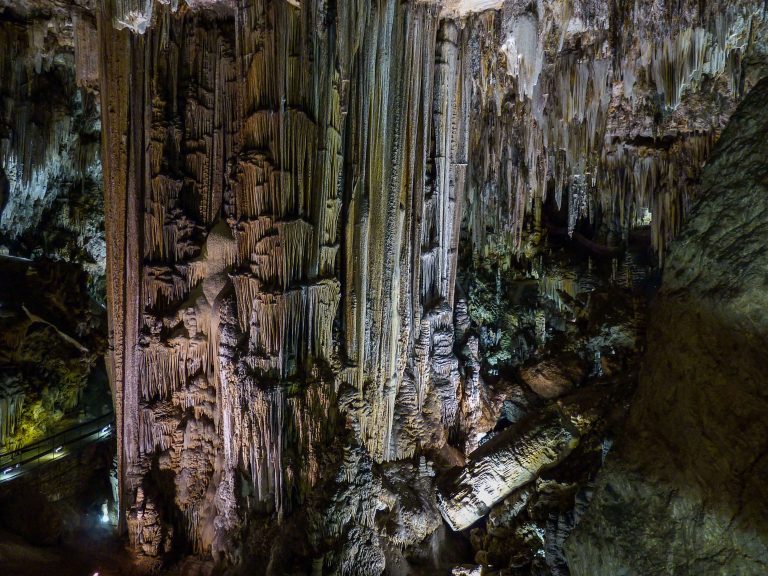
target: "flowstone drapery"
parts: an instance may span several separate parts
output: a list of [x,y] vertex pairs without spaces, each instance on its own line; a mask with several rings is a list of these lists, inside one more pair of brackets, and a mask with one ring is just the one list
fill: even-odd
[[[236,562],[261,522],[290,523],[292,515],[308,514],[315,555],[322,536],[336,538],[352,529],[369,544],[388,531],[366,519],[400,511],[398,498],[380,497],[373,511],[352,505],[375,489],[389,463],[425,456],[458,465],[494,427],[501,411],[512,421],[511,397],[489,389],[481,375],[488,366],[523,361],[545,349],[552,331],[567,331],[565,316],[596,286],[590,259],[583,278],[543,260],[542,238],[562,234],[612,262],[610,280],[630,287],[644,276],[630,256],[617,260],[635,229],[647,226],[659,260],[685,218],[701,166],[736,102],[758,77],[765,23],[762,2],[740,2],[650,7],[584,1],[521,3],[226,0],[174,2],[110,0],[98,16],[111,334],[110,364],[118,416],[123,509],[133,543],[151,557],[177,546]],[[527,309],[505,323],[522,331],[531,326],[536,338],[512,342],[494,328],[473,331],[483,312],[477,290],[468,296],[458,279],[467,269],[497,267],[494,311],[504,318],[502,276],[516,260],[556,308]],[[602,353],[632,340],[606,331],[587,344],[592,368],[565,366],[563,391],[611,371]],[[349,454],[375,471],[373,477],[337,473]],[[566,211],[562,229],[546,222],[545,214]],[[573,447],[568,442],[546,464],[555,466]],[[589,240],[579,231],[589,224],[599,232]],[[517,483],[484,503],[490,509]],[[333,522],[311,514],[336,509]],[[533,467],[525,482],[537,480],[541,467]],[[418,512],[435,518],[434,502]],[[342,554],[368,554],[363,544]],[[351,510],[338,505],[344,493]]]

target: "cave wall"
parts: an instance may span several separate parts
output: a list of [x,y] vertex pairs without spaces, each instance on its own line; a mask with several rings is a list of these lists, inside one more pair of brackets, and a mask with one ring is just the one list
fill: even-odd
[[0,4],[0,45],[3,49],[0,59],[0,98],[3,104],[0,114],[0,242],[3,252],[25,257],[45,257],[77,263],[88,272],[90,291],[99,300],[104,301],[104,259],[105,251],[99,138],[100,120],[97,86],[96,22],[92,3],[68,8],[48,4],[4,3]]
[[[35,441],[84,412],[89,379],[105,353],[104,268],[105,245],[99,136],[100,118],[97,89],[97,33],[93,2],[80,2],[65,6],[44,2],[4,2],[0,2],[0,309],[0,443],[4,452]],[[110,404],[108,398],[94,399],[94,403]]]
[[[530,280],[561,307],[581,289],[574,275],[543,273],[544,237],[560,234],[611,257],[633,229],[648,226],[658,258],[678,231],[696,194],[699,169],[737,102],[765,72],[765,12],[759,2],[653,4],[579,2],[497,3],[494,11],[475,11],[486,4],[242,1],[170,2],[110,0],[97,15],[111,347],[109,361],[118,418],[123,511],[133,546],[148,558],[176,548],[235,562],[259,533],[267,541],[307,509],[331,512],[310,517],[308,557],[322,557],[323,537],[347,542],[325,563],[383,571],[382,532],[397,544],[421,542],[440,525],[432,495],[431,459],[462,463],[499,416],[480,374],[478,351],[455,352],[468,307],[458,277],[464,272],[509,270],[523,261]],[[410,478],[423,496],[409,509],[398,490],[387,491],[388,471],[399,480]],[[382,509],[418,517],[396,521],[404,534],[376,524]],[[544,225],[547,203],[568,213],[561,231]],[[556,314],[537,316],[541,347]],[[591,239],[581,234],[584,222],[595,224]]]
[[572,574],[594,575],[637,574],[764,574],[768,552],[765,521],[766,497],[762,479],[766,472],[766,402],[764,382],[766,320],[765,265],[765,238],[768,191],[766,187],[766,144],[768,84],[765,80],[752,89],[726,128],[702,176],[701,198],[679,238],[671,245],[661,291],[652,311],[648,332],[649,345],[638,389],[625,428],[600,477],[594,502],[566,548]]

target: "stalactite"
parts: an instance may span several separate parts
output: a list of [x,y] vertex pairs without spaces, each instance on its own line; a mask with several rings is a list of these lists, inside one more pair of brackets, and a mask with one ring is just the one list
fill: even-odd
[[[698,25],[684,26],[679,33],[667,34],[657,29],[645,23],[635,7],[632,17],[639,33],[622,44],[620,91],[613,88],[619,81],[612,58],[599,34],[592,45],[582,48],[581,53],[592,51],[592,58],[586,61],[565,50],[570,14],[567,10],[554,14],[546,10],[537,17],[526,15],[516,17],[508,27],[510,34],[497,40],[506,59],[506,72],[515,81],[517,97],[524,104],[522,163],[523,171],[509,164],[510,154],[504,154],[496,142],[515,140],[506,135],[505,113],[499,114],[499,89],[504,84],[485,77],[474,90],[473,100],[494,111],[471,128],[491,138],[491,155],[483,159],[475,173],[483,175],[480,181],[507,188],[510,210],[499,215],[492,203],[483,198],[478,204],[487,208],[482,221],[474,225],[476,247],[485,245],[484,228],[489,226],[497,233],[512,232],[514,250],[522,250],[523,225],[535,198],[544,199],[552,187],[559,207],[564,186],[574,178],[589,179],[590,196],[597,196],[606,215],[612,215],[617,207],[624,227],[630,227],[630,211],[651,207],[654,245],[662,258],[666,244],[675,236],[686,210],[688,188],[696,180],[701,164],[670,162],[676,166],[696,166],[684,179],[669,171],[667,161],[657,166],[651,159],[640,162],[628,158],[621,142],[611,142],[606,136],[624,128],[617,124],[627,108],[634,110],[657,95],[662,99],[663,115],[676,115],[684,100],[698,91],[705,79],[724,79],[729,93],[734,94],[734,74],[747,43],[751,6],[746,5],[714,11]],[[700,138],[711,141],[719,134],[718,121],[706,127],[696,123],[693,130],[679,134],[676,149]],[[486,17],[479,16],[472,19],[481,44],[494,36]],[[495,53],[482,46],[480,72],[493,76]],[[640,154],[653,157],[665,155],[651,145],[637,147]],[[630,183],[617,187],[616,180],[627,174],[636,174]],[[546,44],[549,37],[558,37],[558,43]],[[584,207],[583,194],[579,194],[578,203]],[[580,210],[572,207],[571,220]],[[550,46],[559,47],[552,54]]]
[[148,265],[143,269],[142,286],[143,294],[145,298],[145,305],[149,308],[153,308],[162,302],[168,303],[178,301],[184,298],[195,284],[195,272],[199,267],[191,265],[188,269],[191,273],[185,274],[177,269],[169,267]]
[[288,375],[293,371],[288,364],[292,357],[296,362],[302,355],[302,348],[306,347],[309,353],[319,359],[330,359],[332,346],[332,322],[335,317],[339,299],[339,287],[336,281],[321,281],[321,282],[283,293],[258,292],[250,302],[252,307],[250,319],[250,340],[253,351],[256,355],[252,361],[254,367],[258,367],[266,373],[276,372],[282,376]]
[[157,397],[165,398],[187,383],[187,379],[209,365],[208,351],[209,347],[206,340],[199,337],[195,340],[184,337],[179,337],[168,343],[155,343],[140,350],[143,361],[140,365],[141,396],[145,399],[149,399]]
[[542,275],[539,279],[538,285],[542,295],[551,300],[558,306],[558,309],[562,310],[564,306],[563,299],[561,293],[566,295],[569,299],[573,300],[581,290],[579,280],[573,272],[564,270],[561,275],[552,275],[552,272]]
[[23,26],[11,19],[0,21],[0,42],[5,48],[0,56],[0,73],[3,79],[0,95],[4,104],[0,114],[0,165],[3,175],[4,201],[0,213],[0,234],[11,240],[38,224],[44,213],[52,208],[58,195],[65,191],[67,186],[98,175],[98,146],[81,142],[80,137],[88,129],[80,125],[89,122],[89,107],[93,100],[87,89],[92,85],[94,72],[93,59],[87,61],[89,66],[77,68],[83,73],[75,79],[67,77],[67,58],[82,56],[82,50],[94,45],[94,31],[92,16],[78,11],[75,20],[34,18]]
[[711,132],[702,134],[694,134],[676,141],[670,148],[645,149],[622,144],[604,154],[598,181],[602,190],[599,200],[604,209],[608,209],[615,200],[619,206],[618,218],[627,226],[636,220],[635,214],[645,207],[651,212],[652,244],[662,258],[664,246],[676,235],[689,208],[697,174],[714,143],[717,134]]
[[142,34],[146,31],[152,19],[154,0],[109,0],[112,14],[114,14],[114,22],[117,29],[127,28],[137,33]]
[[[291,509],[286,497],[296,487],[304,494],[317,481],[319,472],[316,448],[328,432],[314,415],[329,410],[332,397],[322,390],[322,386],[311,384],[297,397],[286,397],[281,388],[263,389],[250,379],[244,385],[229,390],[238,409],[231,415],[240,433],[234,435],[231,439],[233,455],[237,454],[247,463],[258,501],[273,507],[280,516]],[[283,451],[288,441],[294,444],[307,456],[306,462],[283,462]],[[241,406],[251,406],[247,411],[241,411]],[[302,466],[301,471],[294,466]]]
[[175,431],[178,425],[178,412],[170,402],[163,401],[146,405],[140,410],[140,449],[143,454],[153,454],[158,447],[161,452],[172,448]]
[[507,72],[518,80],[518,99],[532,98],[542,70],[544,57],[544,51],[538,31],[539,24],[534,16],[528,15],[523,15],[516,20],[507,39],[501,48],[507,58]]
[[[571,2],[476,14],[467,3],[391,2],[300,2],[240,0],[198,10],[194,4],[109,0],[100,26],[105,146],[114,356],[110,367],[116,383],[126,479],[135,486],[150,479],[146,464],[156,455],[177,483],[180,518],[164,520],[148,498],[134,490],[135,540],[155,551],[163,541],[155,527],[166,521],[201,554],[235,538],[244,497],[235,487],[244,474],[253,483],[254,509],[283,518],[329,471],[324,456],[342,413],[350,432],[338,481],[364,483],[360,469],[444,446],[449,431],[464,434],[467,448],[478,446],[488,403],[474,339],[453,325],[459,237],[465,233],[475,258],[506,266],[514,257],[535,255],[545,231],[542,221],[548,196],[568,214],[567,230],[576,240],[584,220],[610,222],[624,232],[651,219],[653,242],[660,254],[678,231],[695,191],[695,182],[723,121],[691,118],[688,103],[712,83],[712,94],[726,93],[744,49],[744,15],[685,17],[677,37],[659,28],[667,22],[660,15],[615,46],[612,16]],[[562,309],[589,287],[567,273],[538,270],[540,296]],[[338,537],[354,518],[365,529],[376,528],[376,503],[366,502],[327,530]],[[552,320],[542,312],[525,320],[543,346]],[[635,273],[629,261],[616,273],[627,284]],[[628,20],[638,19],[639,4],[620,8]],[[223,495],[216,508],[204,506],[205,495]],[[469,349],[461,371],[454,345]],[[49,148],[56,137],[39,138]]]
[[253,275],[266,285],[274,281],[284,290],[293,284],[302,280],[308,267],[308,255],[315,227],[303,220],[297,220],[274,222],[268,217],[262,217],[255,220],[247,220],[239,223],[237,231],[240,263],[248,263]]

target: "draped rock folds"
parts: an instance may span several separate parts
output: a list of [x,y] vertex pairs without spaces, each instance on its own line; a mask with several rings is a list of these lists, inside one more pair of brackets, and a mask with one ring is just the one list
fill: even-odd
[[[449,2],[229,0],[189,1],[109,0],[99,16],[99,37],[112,376],[118,417],[123,507],[134,544],[148,555],[160,554],[173,540],[201,553],[236,561],[236,546],[255,509],[283,520],[318,487],[336,477],[341,457],[335,443],[369,467],[445,448],[450,433],[481,434],[488,402],[474,357],[461,363],[453,351],[458,311],[456,284],[460,245],[476,258],[536,255],[545,200],[568,207],[568,234],[586,219],[604,218],[622,238],[650,212],[654,242],[660,253],[682,222],[699,169],[733,105],[756,78],[748,64],[766,50],[755,38],[766,31],[761,2],[681,3],[673,9],[594,2]],[[517,481],[508,483],[467,518],[442,510],[456,529],[482,516],[490,505],[567,454],[572,431],[553,422],[531,431],[531,462]],[[464,471],[467,494],[477,490],[485,461],[478,455]],[[504,475],[520,458],[513,442],[493,475]],[[375,482],[360,472],[348,498],[374,491]],[[360,518],[398,507],[384,496],[373,511],[360,504]],[[332,535],[347,528],[347,519],[329,521],[320,533]],[[434,526],[434,511],[425,504],[425,525]],[[550,289],[559,298],[566,279]],[[374,529],[363,520],[354,530]],[[430,485],[427,471],[418,482]]]

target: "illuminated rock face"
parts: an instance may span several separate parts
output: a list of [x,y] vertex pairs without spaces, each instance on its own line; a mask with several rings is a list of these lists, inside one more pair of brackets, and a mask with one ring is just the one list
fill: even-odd
[[768,224],[768,189],[766,178],[768,82],[764,81],[752,90],[724,133],[702,177],[702,197],[683,233],[671,248],[659,298],[651,314],[647,363],[622,437],[601,475],[593,505],[566,549],[573,575],[650,574],[763,574],[768,557],[767,496],[762,479],[768,471],[766,425],[768,409],[764,396],[765,337],[768,332],[765,284],[765,231]]
[[578,443],[579,433],[558,411],[552,410],[522,422],[519,426],[508,429],[470,454],[468,463],[463,469],[443,478],[443,486],[439,491],[438,499],[441,512],[453,530],[463,530],[488,514],[492,508],[515,490],[535,480],[544,469],[552,467],[565,458]]
[[[542,237],[542,214],[547,194],[557,207],[567,206],[566,234],[572,236],[584,218],[612,221],[619,236],[651,213],[652,243],[661,253],[687,213],[691,185],[734,104],[755,79],[746,63],[755,29],[765,29],[758,3],[682,7],[671,14],[661,10],[612,12],[608,4],[543,2],[533,11],[512,7],[478,14],[467,2],[446,11],[438,3],[300,2],[266,1],[171,4],[114,0],[100,16],[102,110],[113,378],[119,417],[123,503],[133,544],[149,556],[161,554],[169,538],[220,560],[238,562],[256,510],[281,522],[308,514],[315,533],[342,539],[353,547],[328,562],[380,572],[383,559],[376,518],[397,509],[396,499],[356,505],[377,490],[381,464],[446,449],[451,433],[464,437],[459,447],[469,453],[496,418],[476,351],[456,356],[456,283],[461,235],[474,258],[535,257]],[[492,456],[472,455],[456,490],[443,494],[443,514],[456,530],[471,524],[514,489],[533,480],[569,453],[575,432],[552,423],[517,438]],[[342,464],[342,446],[373,471],[357,486],[353,471],[338,480],[336,495],[347,494],[348,505],[332,507],[334,520],[313,517],[308,501],[324,491]],[[547,280],[552,298],[579,293],[579,282],[564,276]],[[537,338],[546,342],[547,319],[537,316]]]
[[[177,502],[195,549],[205,552],[228,539],[214,528],[214,518],[227,511],[214,508],[210,495],[248,476],[256,505],[280,518],[305,498],[320,476],[321,454],[336,433],[341,409],[375,462],[413,456],[419,431],[402,440],[399,425],[417,427],[433,369],[447,391],[444,412],[449,420],[456,416],[457,363],[452,352],[452,302],[459,215],[455,174],[462,175],[466,153],[451,146],[456,78],[440,96],[442,136],[437,184],[425,185],[433,104],[431,86],[438,21],[433,6],[347,7],[335,23],[282,2],[240,6],[236,29],[228,13],[180,11],[139,37],[113,32],[106,13],[102,81],[109,258],[115,377],[121,423],[125,489],[128,501],[149,475],[153,457],[176,475]],[[418,382],[405,373],[417,342],[422,348]],[[140,506],[128,516],[129,528],[139,535],[144,516]],[[222,495],[223,506],[237,506]],[[381,52],[390,43],[400,50]]]
[[[440,509],[452,528],[462,529],[490,514],[471,542],[481,563],[519,568],[543,557],[554,572],[582,487],[608,449],[606,426],[591,426],[609,413],[601,401],[584,401],[565,416],[553,398],[634,372],[644,306],[631,288],[647,279],[647,263],[624,250],[636,229],[648,225],[657,260],[686,217],[702,164],[738,101],[764,73],[766,25],[762,1],[678,2],[674,7],[546,0],[535,5],[492,1],[396,2],[293,0],[106,0],[98,11],[83,1],[71,21],[76,82],[100,92],[111,376],[118,423],[122,508],[132,547],[146,558],[159,558],[172,548],[230,564],[262,559],[272,573],[315,566],[350,574],[379,574],[393,558],[423,561],[441,546],[435,476],[440,477]],[[61,163],[53,150],[32,163],[49,171]],[[23,206],[23,181],[15,179],[8,206]],[[528,551],[511,559],[505,537],[524,543]],[[4,168],[20,154],[3,138]],[[514,503],[518,488],[531,496],[527,508]],[[4,210],[2,222],[22,219],[18,208]],[[564,464],[568,473],[546,476]]]

